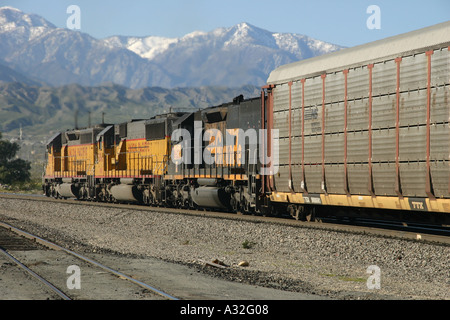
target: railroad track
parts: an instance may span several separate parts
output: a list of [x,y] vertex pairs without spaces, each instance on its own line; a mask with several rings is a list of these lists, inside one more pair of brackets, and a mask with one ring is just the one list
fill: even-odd
[[[2,222],[0,222],[0,253],[4,258],[18,266],[34,279],[44,286],[57,299],[69,300],[78,299],[87,299],[75,289],[76,294],[69,293],[73,287],[69,289],[69,281],[65,282],[66,288],[60,285],[65,281],[57,280],[50,280],[52,272],[42,271],[42,265],[46,268],[51,269],[55,267],[50,262],[64,261],[63,264],[70,265],[74,271],[82,263],[83,274],[88,274],[92,273],[101,276],[101,282],[104,283],[108,279],[105,292],[118,289],[121,285],[115,283],[127,281],[126,287],[130,287],[129,283],[144,289],[148,299],[155,300],[178,300],[178,299],[148,284],[133,278],[119,271],[104,265],[94,260],[63,247],[42,238],[29,233]],[[46,259],[47,262],[36,263],[33,257],[28,257],[24,252],[34,251],[38,251],[47,250],[52,252],[45,252],[44,258],[40,257],[39,260]],[[70,277],[70,275],[60,273],[63,279]],[[95,297],[89,299],[103,299],[95,293]],[[119,296],[118,299],[126,299],[128,296],[122,297]],[[61,255],[69,256],[69,260]],[[36,271],[32,269],[38,269],[41,271]],[[53,283],[58,281],[59,285]],[[41,264],[41,268],[36,267]],[[65,261],[71,261],[70,264]]]
[[418,237],[419,240],[423,234],[438,235],[436,236],[450,237],[450,228],[446,226],[439,226],[430,224],[398,221],[384,220],[379,220],[364,218],[327,218],[323,219],[330,223],[351,225],[377,228],[415,233]]
[[75,199],[59,200],[46,197],[42,195],[28,195],[22,194],[0,193],[0,198],[5,197],[34,201],[44,201],[56,203],[80,205],[83,206],[97,206],[109,208],[113,207],[126,208],[135,210],[151,212],[164,212],[172,214],[179,214],[216,217],[217,218],[279,224],[299,227],[320,229],[354,233],[361,233],[402,239],[415,240],[426,242],[450,245],[450,226],[444,226],[407,222],[360,218],[339,218],[330,216],[325,218],[320,218],[313,222],[297,221],[289,216],[281,217],[273,217],[246,215],[240,215],[223,212],[200,210],[190,210],[160,207],[152,207],[135,204],[123,204],[107,203],[87,201],[79,201]]

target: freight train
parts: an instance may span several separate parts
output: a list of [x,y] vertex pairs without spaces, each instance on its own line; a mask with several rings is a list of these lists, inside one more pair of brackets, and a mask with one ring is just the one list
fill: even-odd
[[279,67],[271,73],[259,97],[244,99],[241,95],[231,102],[190,113],[171,112],[146,120],[137,120],[119,124],[103,124],[81,130],[70,130],[55,134],[47,144],[47,164],[43,178],[44,193],[48,196],[115,202],[130,202],[184,208],[213,208],[227,211],[260,214],[275,214],[286,212],[298,219],[310,219],[320,208],[352,209],[387,209],[391,211],[428,212],[448,218],[450,214],[450,21],[431,27]]
[[191,113],[171,113],[160,115],[147,120],[139,120],[118,124],[102,124],[91,128],[71,130],[55,134],[47,143],[47,163],[43,186],[46,195],[55,197],[85,199],[92,199],[109,202],[137,202],[149,205],[162,205],[171,207],[188,208],[204,207],[226,210],[238,210],[255,211],[257,190],[259,186],[258,167],[257,161],[245,162],[245,157],[249,157],[249,149],[257,151],[257,141],[241,143],[240,133],[245,134],[242,128],[251,129],[254,133],[259,132],[261,120],[261,97],[245,100],[240,95],[232,102]]

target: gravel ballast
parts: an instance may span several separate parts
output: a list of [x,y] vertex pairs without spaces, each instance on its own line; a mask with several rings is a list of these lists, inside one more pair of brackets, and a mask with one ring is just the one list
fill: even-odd
[[[124,205],[122,209],[48,202],[1,198],[0,203],[0,217],[3,221],[75,250],[90,252],[112,252],[118,255],[152,257],[171,262],[184,264],[224,279],[285,290],[316,294],[337,299],[450,299],[450,270],[449,266],[450,250],[448,246],[431,244],[415,241],[298,227],[179,214],[135,210]],[[205,267],[204,261],[214,261],[224,264],[226,268]],[[379,282],[373,282],[372,270],[379,270]],[[243,261],[247,261],[249,266],[238,266]]]

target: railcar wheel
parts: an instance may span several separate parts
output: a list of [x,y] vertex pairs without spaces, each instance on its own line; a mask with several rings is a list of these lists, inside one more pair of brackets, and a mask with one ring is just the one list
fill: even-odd
[[297,205],[293,213],[294,214],[291,214],[294,219],[298,221],[301,220],[303,220],[305,216],[305,209],[304,207],[299,205],[298,207]]
[[305,211],[303,206],[299,205],[290,205],[287,207],[287,211],[290,216],[296,220],[303,220],[305,216]]
[[304,221],[311,222],[316,220],[316,211],[315,207],[311,207],[313,208],[308,208],[310,209],[306,211],[304,217]]

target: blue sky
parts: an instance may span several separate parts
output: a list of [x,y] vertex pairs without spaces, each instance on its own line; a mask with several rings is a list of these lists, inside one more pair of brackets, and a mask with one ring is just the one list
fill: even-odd
[[[66,13],[67,7],[73,4],[78,5],[81,11],[81,31],[89,34],[96,38],[103,38],[111,35],[180,37],[194,31],[210,31],[219,27],[229,27],[241,22],[247,22],[261,28],[275,32],[286,32],[304,34],[317,39],[349,47],[403,33],[450,20],[450,0],[334,0],[257,0],[166,0],[162,1],[146,0],[21,0],[0,0],[0,6],[10,6],[15,7],[27,13],[37,13],[59,27],[66,27],[66,22],[70,14]],[[371,14],[365,12],[370,5],[377,5],[381,11],[381,29],[368,29],[366,23]]]

